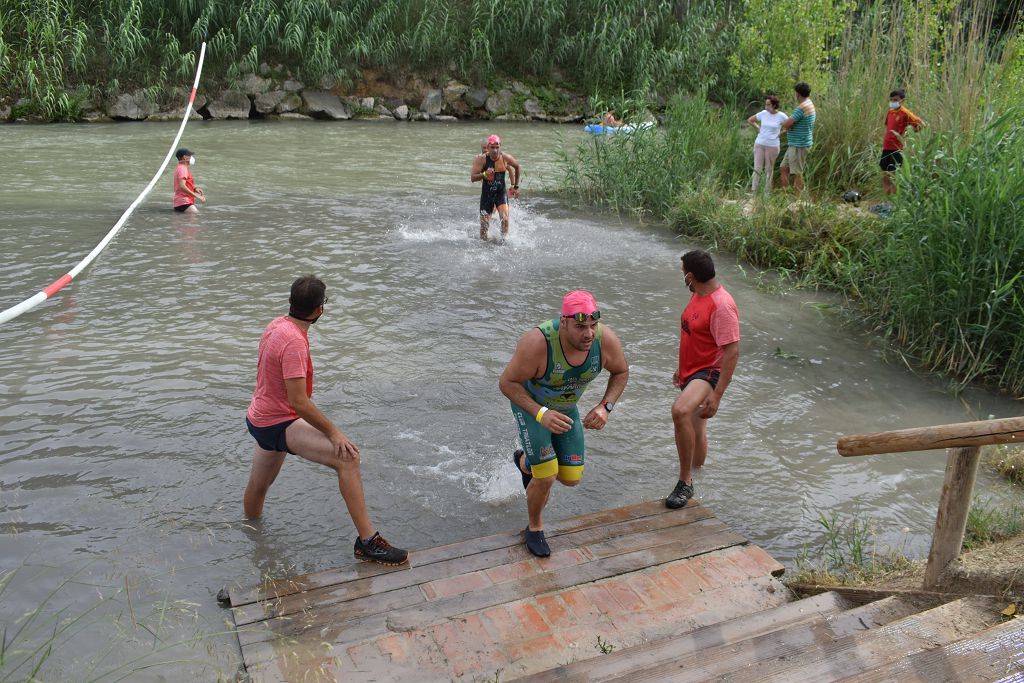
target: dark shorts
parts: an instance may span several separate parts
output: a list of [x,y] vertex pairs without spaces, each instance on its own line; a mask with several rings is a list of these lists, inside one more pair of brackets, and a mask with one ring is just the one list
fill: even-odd
[[901,152],[897,150],[883,150],[879,164],[882,170],[886,172],[893,172],[902,165],[903,161]]
[[265,450],[271,451],[295,453],[288,448],[285,437],[285,432],[288,426],[297,420],[289,420],[273,425],[266,427],[258,427],[254,425],[246,418],[245,421],[249,432],[256,441],[259,446]]
[[193,204],[183,204],[185,205],[174,206],[174,211],[179,212],[184,212],[188,210],[189,208],[193,206]]
[[506,191],[504,187],[496,191],[486,191],[481,194],[480,205],[480,216],[485,217],[490,216],[498,206],[504,205],[508,203]]
[[692,381],[696,379],[707,381],[711,385],[712,389],[716,388],[720,375],[720,371],[717,369],[712,369],[708,368],[696,372],[683,380],[680,385],[680,390],[682,390]]

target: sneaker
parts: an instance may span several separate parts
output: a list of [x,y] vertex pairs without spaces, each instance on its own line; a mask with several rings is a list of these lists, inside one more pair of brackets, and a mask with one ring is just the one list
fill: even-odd
[[687,505],[688,500],[694,495],[693,485],[689,485],[680,480],[677,484],[672,492],[665,500],[666,507],[673,509],[681,508]]
[[526,545],[532,554],[539,557],[546,557],[550,556],[551,552],[545,538],[543,530],[537,531],[531,531],[528,526],[525,531]]
[[409,554],[407,550],[396,548],[391,545],[377,532],[365,543],[361,538],[357,537],[354,547],[354,557],[359,560],[376,562],[388,566],[396,566],[404,564],[408,561]]
[[527,488],[532,478],[532,474],[525,473],[521,464],[526,453],[521,449],[515,451],[513,455],[513,460],[521,476],[524,489]]

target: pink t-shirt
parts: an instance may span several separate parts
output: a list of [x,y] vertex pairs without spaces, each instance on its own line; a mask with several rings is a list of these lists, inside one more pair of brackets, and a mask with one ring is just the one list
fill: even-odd
[[721,360],[724,353],[721,347],[740,340],[738,311],[734,301],[725,289],[721,286],[706,296],[701,296],[694,293],[681,318],[681,335],[678,372],[681,381],[698,371],[710,368],[721,369]]
[[258,427],[267,427],[298,418],[288,401],[285,379],[305,377],[307,397],[312,395],[313,379],[313,369],[306,332],[287,317],[278,317],[268,324],[259,342],[256,387],[246,416],[252,424]]
[[178,163],[174,173],[174,183],[173,206],[191,205],[195,203],[194,198],[183,191],[180,187],[180,180],[185,179],[187,188],[194,192],[195,190],[193,175],[190,172],[187,164]]

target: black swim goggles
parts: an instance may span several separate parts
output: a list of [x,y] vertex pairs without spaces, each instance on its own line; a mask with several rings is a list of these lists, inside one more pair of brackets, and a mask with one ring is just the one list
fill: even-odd
[[[588,319],[588,314],[583,312],[578,312],[578,313],[563,316],[563,317],[570,318],[579,323],[585,323]],[[601,313],[598,309],[589,314],[589,319],[595,321],[599,320],[601,317]]]

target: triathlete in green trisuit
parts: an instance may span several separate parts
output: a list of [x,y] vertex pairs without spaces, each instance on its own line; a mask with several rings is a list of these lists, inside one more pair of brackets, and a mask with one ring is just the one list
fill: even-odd
[[[583,428],[601,430],[628,381],[629,369],[621,344],[614,332],[600,321],[601,314],[592,295],[579,289],[564,296],[560,317],[546,322],[523,335],[499,381],[501,392],[511,400],[523,448],[513,455],[526,487],[529,524],[526,530],[526,544],[532,554],[543,557],[551,554],[543,532],[542,512],[556,479],[566,486],[576,486],[581,479],[584,462]],[[603,368],[611,373],[603,398],[581,421],[576,405],[586,387]]]

